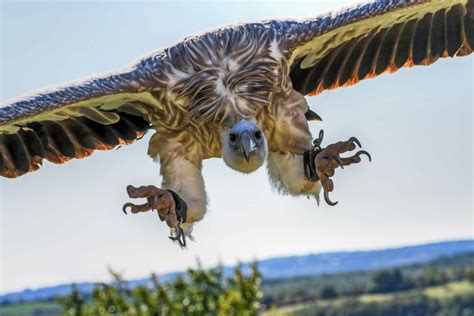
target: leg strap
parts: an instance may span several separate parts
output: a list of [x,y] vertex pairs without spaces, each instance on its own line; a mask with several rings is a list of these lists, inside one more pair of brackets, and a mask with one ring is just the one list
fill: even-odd
[[311,149],[304,152],[303,157],[304,172],[309,181],[316,182],[320,180],[318,175],[317,175],[315,163],[315,158],[322,149],[320,145],[323,139],[324,133],[322,129],[319,134],[319,137],[314,140]]

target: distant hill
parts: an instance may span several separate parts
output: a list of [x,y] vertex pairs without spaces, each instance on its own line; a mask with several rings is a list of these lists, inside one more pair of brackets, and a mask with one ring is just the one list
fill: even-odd
[[[346,252],[337,252],[273,258],[259,261],[259,269],[265,280],[285,279],[303,276],[359,271],[365,271],[412,264],[425,263],[443,257],[474,252],[474,240],[464,240],[460,241],[452,241],[378,250]],[[11,303],[49,300],[58,295],[68,294],[70,290],[70,285],[63,284],[57,286],[41,288],[34,290],[27,289],[20,292],[0,295],[0,304]],[[95,283],[87,282],[76,284],[83,293],[90,293]],[[165,282],[175,277],[179,272],[160,275],[160,280]],[[148,278],[129,281],[132,286],[146,283]],[[225,273],[231,273],[234,267],[224,267]],[[248,269],[249,265],[244,263],[244,269]]]
[[259,261],[259,269],[262,273],[265,279],[292,278],[298,276],[325,274],[345,272],[375,270],[375,269],[419,263],[424,263],[440,257],[454,255],[464,253],[474,252],[474,240],[463,240],[461,241],[453,241],[425,244],[405,247],[377,250],[346,252],[337,252],[275,258]]

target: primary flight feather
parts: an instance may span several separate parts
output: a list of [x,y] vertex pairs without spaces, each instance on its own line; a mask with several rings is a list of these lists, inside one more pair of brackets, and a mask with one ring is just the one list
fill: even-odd
[[371,155],[362,150],[344,159],[340,154],[354,149],[361,144],[355,137],[321,148],[322,132],[313,143],[307,121],[321,118],[309,109],[304,96],[318,94],[324,90],[353,85],[359,81],[417,65],[429,65],[440,58],[470,55],[474,46],[474,0],[449,0],[439,1],[403,0],[393,1],[381,0],[302,20],[269,20],[264,22],[233,25],[200,35],[187,38],[178,44],[153,54],[122,70],[27,95],[3,104],[0,108],[0,172],[2,176],[12,178],[37,170],[45,159],[55,163],[63,163],[71,159],[88,157],[96,150],[107,150],[133,142],[152,129],[155,133],[150,140],[148,155],[159,160],[163,181],[161,189],[154,186],[127,187],[129,197],[148,199],[143,205],[125,204],[124,209],[137,213],[156,209],[160,217],[173,231],[172,239],[185,246],[185,237],[190,235],[194,223],[202,219],[206,211],[206,195],[201,169],[202,160],[221,156],[229,167],[245,173],[254,171],[266,161],[270,180],[282,193],[315,197],[319,202],[319,194],[322,186],[326,201],[333,205],[327,193],[333,190],[332,176],[336,168],[360,162],[360,155]]

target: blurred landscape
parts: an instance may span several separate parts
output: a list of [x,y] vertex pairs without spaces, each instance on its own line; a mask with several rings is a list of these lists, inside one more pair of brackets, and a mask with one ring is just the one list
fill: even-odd
[[157,315],[202,314],[219,315],[244,313],[251,315],[261,313],[265,315],[405,315],[409,313],[417,315],[474,315],[474,240],[462,240],[370,251],[339,252],[275,258],[240,265],[236,267],[219,267],[212,269],[190,269],[186,272],[178,272],[128,281],[122,280],[120,275],[112,271],[112,280],[110,284],[97,284],[89,282],[51,287],[0,295],[0,315],[59,315],[63,310],[72,315],[119,314]]

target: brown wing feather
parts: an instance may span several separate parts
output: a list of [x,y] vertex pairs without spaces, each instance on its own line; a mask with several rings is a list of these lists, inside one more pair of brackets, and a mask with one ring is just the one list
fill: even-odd
[[0,134],[0,175],[9,178],[14,178],[39,169],[44,159],[54,163],[61,164],[75,158],[80,159],[90,156],[96,150],[111,150],[117,146],[130,144],[144,135],[149,128],[149,123],[141,117],[117,111],[110,111],[120,117],[116,123],[105,125],[85,117],[73,117],[60,121],[44,121],[28,124],[27,128],[22,128],[18,132],[10,134]]
[[442,9],[433,13],[427,13],[420,20],[415,19],[396,24],[388,28],[378,30],[374,28],[373,32],[368,34],[351,39],[330,50],[312,66],[308,68],[301,67],[306,56],[299,56],[294,62],[290,74],[294,89],[305,95],[316,95],[324,91],[353,85],[362,80],[373,78],[384,73],[392,73],[404,67],[412,67],[416,65],[429,65],[441,58],[470,55],[474,46],[474,1],[470,0],[465,5],[459,4],[455,5],[448,10]]

